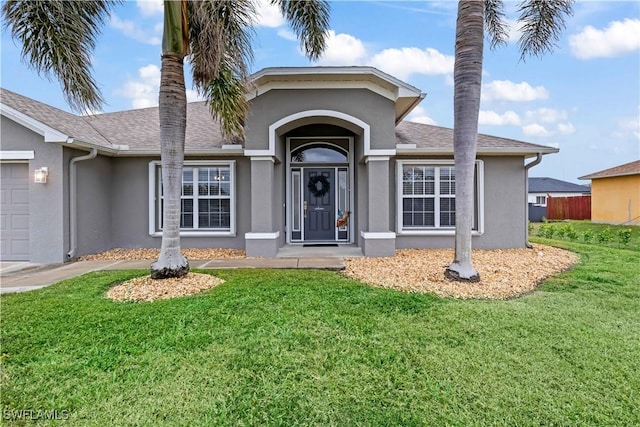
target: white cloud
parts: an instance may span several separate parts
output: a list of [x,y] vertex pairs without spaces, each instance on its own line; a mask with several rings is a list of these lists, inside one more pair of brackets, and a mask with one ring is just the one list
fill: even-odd
[[548,108],[539,108],[541,109],[526,111],[526,118],[532,121],[537,121],[545,123],[556,123],[562,120],[566,120],[568,117],[568,113],[563,110],[559,110]]
[[636,138],[640,140],[640,117],[626,117],[618,120],[617,125],[617,129],[614,135],[623,138],[631,135]]
[[440,74],[448,74],[453,72],[454,61],[454,57],[440,53],[438,50],[431,48],[422,49],[414,47],[407,47],[398,49],[387,49],[374,55],[368,62],[372,65],[400,79],[406,79],[412,74],[425,74],[429,75]]
[[277,28],[282,26],[287,22],[282,15],[278,6],[271,4],[269,0],[256,0],[255,4],[257,15],[257,25],[272,28]]
[[543,126],[539,124],[531,124],[523,127],[522,129],[524,134],[528,136],[541,137],[548,137],[553,135],[553,133],[549,131]]
[[501,114],[494,111],[484,110],[480,110],[479,115],[479,125],[494,125],[498,126],[511,125],[519,126],[521,122],[520,118],[517,113],[511,111],[507,111]]
[[186,89],[186,92],[187,102],[193,102],[202,101],[205,99],[201,95],[200,96],[196,90],[188,89]]
[[277,35],[282,38],[291,41],[298,41],[298,39],[296,35],[291,30],[282,28],[278,30]]
[[85,109],[85,110],[81,112],[81,115],[84,116],[91,116],[101,114],[104,112],[101,110],[96,110],[88,108]]
[[[116,94],[125,98],[131,99],[131,104],[132,108],[144,108],[158,106],[158,100],[160,80],[160,68],[154,64],[150,64],[138,69],[138,79],[130,79],[120,88],[116,90]],[[188,102],[198,101],[203,99],[193,90],[186,90]]]
[[146,44],[155,45],[160,45],[162,41],[161,35],[162,27],[157,25],[154,27],[152,35],[145,31],[134,22],[120,19],[117,15],[113,14],[112,13],[110,23],[111,27],[120,30],[125,36]]
[[164,11],[163,0],[136,0],[137,6],[143,16],[152,16],[158,14],[162,14]]
[[517,102],[521,102],[547,99],[549,95],[548,91],[542,86],[532,87],[529,83],[525,82],[517,83],[506,80],[495,80],[482,86],[482,100],[485,101],[500,100]]
[[362,41],[351,35],[342,33],[338,34],[330,29],[326,49],[318,62],[324,65],[353,65],[362,64],[367,55],[366,49]]
[[619,56],[633,51],[640,50],[640,19],[626,19],[623,21],[613,21],[603,31],[588,25],[583,31],[577,34],[569,36],[569,44],[574,55],[580,59],[586,59]]
[[[374,54],[369,53],[363,41],[349,34],[343,33],[337,33],[333,30],[329,30],[329,35],[326,49],[318,62],[322,65],[371,65],[400,79],[405,80],[412,74],[425,74],[430,75],[441,74],[448,75],[453,72],[454,57],[443,54],[432,48],[421,49],[414,47],[410,47],[387,49]],[[285,38],[286,34],[280,34]]]
[[430,125],[437,125],[437,122],[429,116],[425,108],[421,106],[416,106],[412,111],[407,118],[408,121]]
[[557,129],[560,134],[565,135],[572,134],[575,132],[575,128],[572,123],[566,122],[568,123],[560,123],[557,125]]
[[514,43],[518,42],[521,35],[521,29],[523,24],[519,21],[515,19],[504,19],[507,26],[507,43]]
[[160,77],[160,69],[157,65],[151,64],[138,69],[139,79],[135,80],[130,79],[120,88],[115,92],[120,96],[131,99],[131,104],[133,108],[144,108],[158,105],[158,96]]

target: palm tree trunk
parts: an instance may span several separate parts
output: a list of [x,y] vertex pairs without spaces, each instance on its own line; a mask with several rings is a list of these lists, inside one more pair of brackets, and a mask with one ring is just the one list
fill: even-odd
[[484,2],[480,0],[460,0],[459,4],[456,31],[454,74],[454,151],[456,182],[456,200],[455,259],[445,272],[446,276],[452,280],[469,281],[479,281],[480,277],[472,264],[472,235],[474,200],[474,172],[477,144],[477,133],[481,88],[484,32],[483,23]]
[[180,233],[182,173],[184,157],[184,151],[186,128],[186,110],[187,104],[183,65],[183,55],[179,54],[165,53],[162,57],[161,80],[159,95],[160,134],[163,197],[164,196],[161,252],[158,260],[151,267],[151,277],[155,279],[184,276],[189,272],[189,266],[187,259],[181,254]]

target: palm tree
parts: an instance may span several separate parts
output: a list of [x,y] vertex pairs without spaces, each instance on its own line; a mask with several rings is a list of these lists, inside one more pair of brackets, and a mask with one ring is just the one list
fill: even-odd
[[[160,257],[151,267],[151,276],[158,279],[184,276],[189,270],[188,260],[181,254],[180,239],[180,199],[186,125],[186,95],[183,64],[186,57],[191,62],[194,85],[205,97],[215,118],[220,120],[224,136],[228,138],[242,138],[244,118],[248,108],[244,95],[248,67],[253,57],[251,43],[252,28],[256,15],[255,3],[250,0],[183,0],[175,1],[165,0],[161,78],[159,101],[161,159],[164,201],[163,210],[163,230]],[[61,82],[64,95],[69,105],[75,110],[99,109],[104,100],[91,73],[91,55],[101,28],[112,9],[122,1],[100,0],[82,2],[54,1],[11,1],[4,2],[2,8],[3,24],[11,30],[12,37],[22,42],[22,57],[39,73],[48,77],[53,76]],[[328,31],[329,7],[325,0],[270,0],[278,6],[301,42],[302,48],[310,59],[316,60],[325,48]]]
[[[502,0],[459,0],[456,30],[454,76],[454,156],[456,175],[456,213],[455,254],[453,263],[447,268],[445,275],[452,280],[467,281],[479,281],[480,278],[471,261],[474,194],[474,173],[477,143],[477,134],[482,75],[483,45],[485,26],[493,48],[505,42],[507,33]],[[565,26],[565,17],[571,15],[573,0],[523,0],[519,6],[519,20],[522,24],[520,43],[521,60],[530,55],[539,56],[551,50]]]

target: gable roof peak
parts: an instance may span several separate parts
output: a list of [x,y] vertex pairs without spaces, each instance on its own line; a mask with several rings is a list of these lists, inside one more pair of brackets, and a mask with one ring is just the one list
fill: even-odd
[[610,168],[603,170],[587,175],[577,178],[582,180],[604,178],[620,176],[633,175],[640,175],[640,160],[636,160],[628,163]]

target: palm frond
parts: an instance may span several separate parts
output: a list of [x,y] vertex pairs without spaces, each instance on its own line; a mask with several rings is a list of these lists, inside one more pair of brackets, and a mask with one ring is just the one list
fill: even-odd
[[213,80],[219,78],[220,72],[223,68],[228,71],[233,70],[234,75],[243,80],[253,59],[253,51],[252,46],[253,26],[256,14],[255,7],[251,0],[218,1],[214,0],[189,0],[188,5],[189,35],[191,44],[191,56],[189,57],[192,67],[194,85],[201,91]]
[[66,101],[75,111],[85,111],[89,109],[99,109],[104,101],[97,84],[92,75],[92,52],[101,29],[109,15],[112,7],[121,2],[117,0],[75,1],[11,1],[4,2],[2,9],[4,27],[10,30],[12,37],[22,44],[21,55],[24,62],[39,74],[49,79],[55,77],[60,81]]
[[486,32],[489,37],[492,49],[505,44],[508,36],[507,25],[505,21],[504,4],[503,0],[484,0],[485,10],[485,22]]
[[214,118],[220,121],[222,129],[223,136],[233,140],[242,139],[244,132],[244,122],[249,106],[245,96],[246,90],[246,80],[243,74],[234,69],[235,65],[234,61],[220,63],[218,75],[205,86],[203,92],[209,104],[211,112]]
[[306,55],[312,60],[318,59],[326,47],[329,27],[329,18],[330,8],[328,2],[321,0],[271,0],[271,4],[277,4],[299,40],[302,48]]
[[573,7],[574,0],[526,0],[521,3],[519,7],[519,19],[523,24],[521,29],[522,33],[519,41],[522,61],[528,55],[542,56],[545,53],[552,51],[565,27],[565,17],[573,15]]

